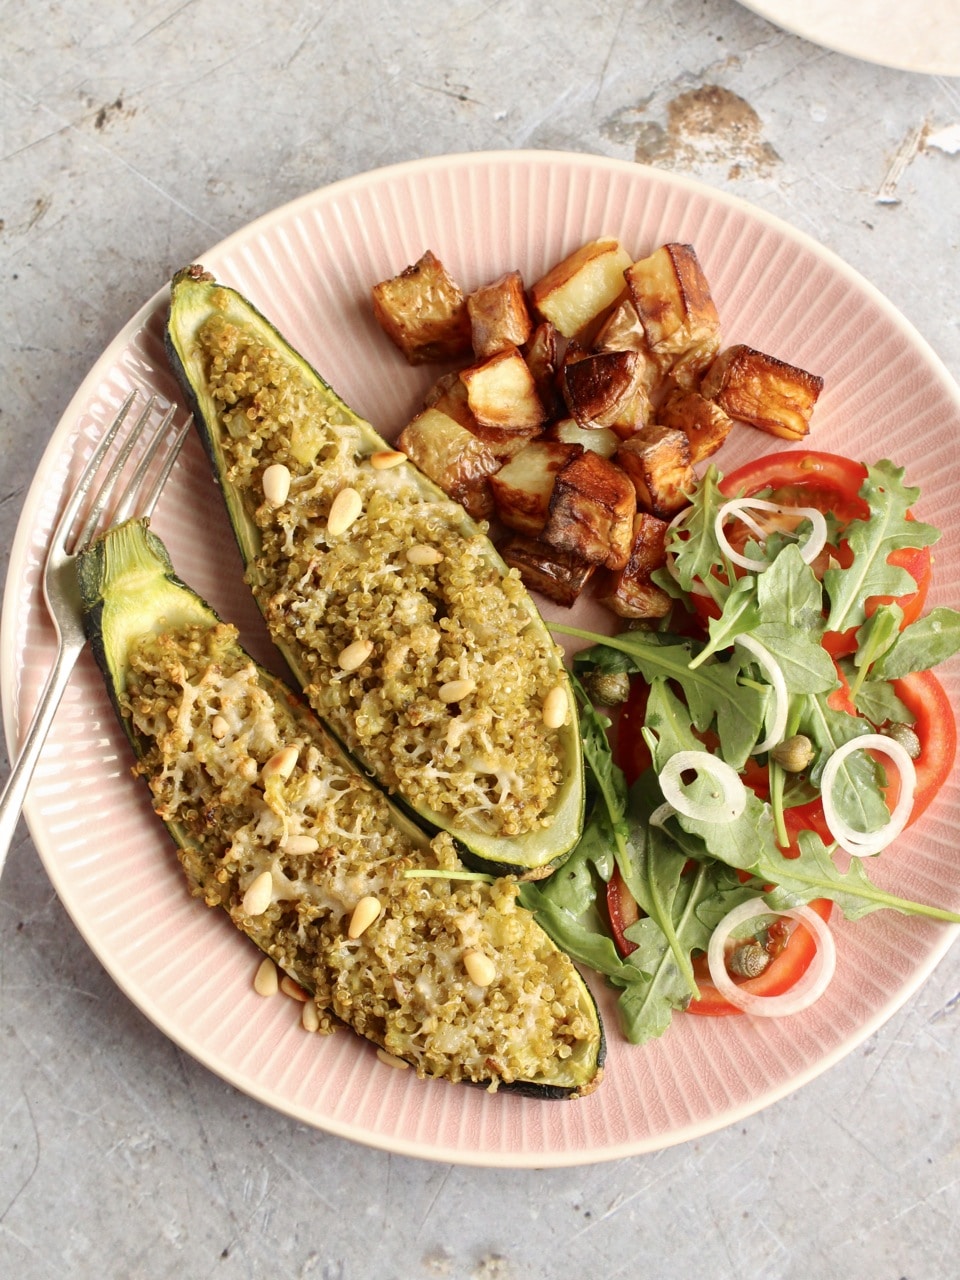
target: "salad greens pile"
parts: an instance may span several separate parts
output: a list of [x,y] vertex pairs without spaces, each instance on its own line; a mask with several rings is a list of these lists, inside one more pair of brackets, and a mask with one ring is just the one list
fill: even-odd
[[[701,639],[670,630],[631,630],[609,637],[558,624],[553,630],[591,642],[573,660],[591,805],[585,832],[571,857],[549,880],[522,885],[522,900],[557,943],[620,990],[619,1006],[624,1033],[635,1044],[662,1034],[673,1016],[698,995],[692,959],[706,950],[713,928],[737,903],[762,893],[771,908],[781,910],[827,897],[851,920],[881,908],[958,923],[959,914],[893,896],[870,881],[862,858],[838,859],[836,847],[811,829],[801,830],[787,858],[784,812],[815,797],[826,760],[843,742],[913,720],[890,682],[929,668],[960,650],[960,612],[941,607],[901,629],[903,613],[898,603],[881,604],[868,619],[863,605],[868,596],[900,596],[915,586],[904,570],[886,563],[892,549],[929,546],[940,536],[935,528],[906,517],[919,492],[903,484],[903,471],[882,461],[870,467],[861,492],[871,516],[845,524],[842,535],[853,556],[847,569],[833,561],[820,579],[800,555],[807,523],[748,540],[744,553],[766,564],[765,570],[737,574],[716,534],[716,515],[724,501],[715,467],[708,469],[681,524],[667,540],[672,569],[656,578],[676,599],[681,620],[694,592],[709,592],[719,611]],[[739,772],[752,762],[774,710],[770,667],[734,641],[741,634],[759,642],[782,672],[788,696],[786,736],[804,734],[813,748],[810,766],[799,775],[785,771],[769,751],[758,756],[768,773],[767,799],[748,788],[741,815],[723,823],[685,815],[665,805],[658,774],[676,752],[707,749]],[[653,764],[629,789],[607,737],[612,722],[592,704],[585,685],[593,673],[627,672],[650,686],[643,733]],[[875,831],[888,821],[884,769],[868,751],[856,751],[843,761],[833,793],[838,814],[859,831]],[[639,906],[641,917],[624,932],[637,949],[624,958],[615,946],[605,908],[605,886],[617,868]],[[823,645],[824,633],[857,627],[855,651],[835,662]],[[684,786],[695,810],[708,808],[717,786],[705,770]],[[835,709],[830,696],[848,685],[853,707]],[[828,516],[829,541],[835,544],[840,531]]]

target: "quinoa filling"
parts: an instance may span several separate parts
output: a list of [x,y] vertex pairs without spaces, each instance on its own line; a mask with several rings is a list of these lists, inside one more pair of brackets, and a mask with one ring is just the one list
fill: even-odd
[[[515,880],[460,880],[453,841],[444,833],[427,845],[397,825],[383,795],[358,774],[346,769],[316,723],[280,697],[237,643],[236,629],[223,623],[213,628],[193,627],[139,640],[130,653],[124,707],[144,750],[138,770],[148,779],[158,814],[191,837],[179,854],[193,892],[211,905],[226,908],[235,924],[315,998],[323,1030],[334,1029],[330,1014],[413,1066],[419,1075],[497,1084],[519,1080],[574,1085],[574,1065],[596,1040],[596,1026],[583,1011],[581,983],[575,969],[517,902]],[[350,936],[350,923],[361,899],[375,899],[379,909],[357,938]],[[250,890],[266,873],[268,895],[253,909]]]
[[[363,454],[355,425],[332,420],[327,404],[294,365],[218,314],[204,324],[197,335],[210,391],[219,408],[230,482],[241,490],[262,534],[262,550],[247,574],[276,641],[298,654],[312,706],[388,787],[420,810],[428,808],[463,828],[487,835],[516,836],[551,825],[551,805],[564,779],[560,730],[544,722],[543,708],[562,676],[561,652],[532,624],[527,597],[517,572],[491,562],[485,534],[464,535],[462,510],[450,501],[426,499],[408,463],[378,471]],[[290,490],[279,505],[264,498],[264,471],[276,463],[290,471]],[[349,488],[360,498],[347,528],[327,522],[335,499]]]

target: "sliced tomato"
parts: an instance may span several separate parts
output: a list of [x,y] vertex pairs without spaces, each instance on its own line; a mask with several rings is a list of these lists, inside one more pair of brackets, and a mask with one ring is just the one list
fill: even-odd
[[[816,953],[816,941],[807,929],[799,924],[792,932],[784,948],[774,958],[760,977],[743,980],[743,989],[762,996],[772,996],[782,994],[801,978]],[[625,930],[638,920],[640,914],[637,904],[617,868],[607,886],[607,903],[611,929],[617,948],[625,958],[637,947],[625,936]],[[687,1011],[702,1016],[727,1016],[743,1012],[718,993],[710,978],[706,957],[701,955],[692,962],[701,997],[689,1005]],[[809,904],[824,920],[829,920],[832,904],[828,899],[818,899]]]
[[727,496],[752,496],[762,489],[770,488],[779,494],[773,500],[786,505],[814,506],[823,511],[832,511],[844,524],[855,518],[866,518],[869,514],[869,506],[858,494],[868,472],[863,464],[847,457],[817,451],[797,450],[783,450],[759,457],[724,476],[719,488]]
[[614,940],[620,954],[625,957],[636,949],[636,945],[626,937],[626,930],[640,918],[638,904],[629,890],[618,868],[615,869],[607,885],[607,901],[608,915]]
[[[783,950],[774,957],[761,975],[738,983],[743,989],[756,995],[770,997],[779,995],[787,991],[803,976],[816,954],[817,944],[813,934],[802,924],[798,924],[792,932]],[[694,971],[701,997],[689,1005],[687,1012],[701,1016],[730,1016],[743,1012],[721,996],[711,981],[705,955],[694,960]],[[830,916],[833,903],[827,899],[817,899],[809,903],[810,908],[827,921]]]
[[[726,475],[720,483],[720,491],[727,496],[751,496],[769,489],[771,500],[785,506],[808,506],[833,515],[844,526],[854,519],[869,518],[869,506],[858,494],[868,472],[864,464],[842,456],[822,452],[797,450],[776,452],[756,459]],[[904,612],[903,626],[916,619],[924,607],[932,571],[932,559],[929,548],[902,548],[889,553],[888,562],[906,570],[916,584],[916,589],[897,596],[872,596],[865,601],[865,613],[869,618],[881,604],[895,601]],[[830,632],[824,638],[824,646],[834,657],[850,653],[856,649],[856,626],[840,632]],[[850,552],[843,541],[814,563],[815,570],[823,572],[832,554],[842,566],[850,562]],[[709,597],[693,596],[694,607],[704,620],[720,613]]]
[[916,792],[909,822],[914,822],[926,809],[952,773],[957,749],[957,727],[951,704],[942,685],[932,672],[924,671],[911,674],[892,682],[894,691],[914,717],[913,728],[920,742],[920,756],[914,761],[916,773]]

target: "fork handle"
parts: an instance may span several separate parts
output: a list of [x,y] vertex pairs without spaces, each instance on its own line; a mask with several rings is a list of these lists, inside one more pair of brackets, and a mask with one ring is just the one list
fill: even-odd
[[44,743],[83,645],[62,647],[49,674],[22,747],[0,796],[0,873],[2,871],[34,771]]

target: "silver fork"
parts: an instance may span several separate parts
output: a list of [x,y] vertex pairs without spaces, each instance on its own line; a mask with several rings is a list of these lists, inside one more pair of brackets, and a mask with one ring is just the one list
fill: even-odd
[[0,869],[1,873],[37,761],[74,666],[86,643],[75,559],[98,534],[116,487],[139,440],[147,442],[138,463],[126,483],[103,530],[134,515],[151,516],[189,428],[189,421],[178,431],[155,478],[147,489],[147,477],[172,424],[176,407],[170,407],[149,431],[157,400],[150,396],[106,471],[78,534],[73,533],[87,494],[137,399],[137,392],[130,393],[89,460],[58,521],[50,541],[43,573],[43,594],[58,635],[58,651],[20,751],[0,797]]

